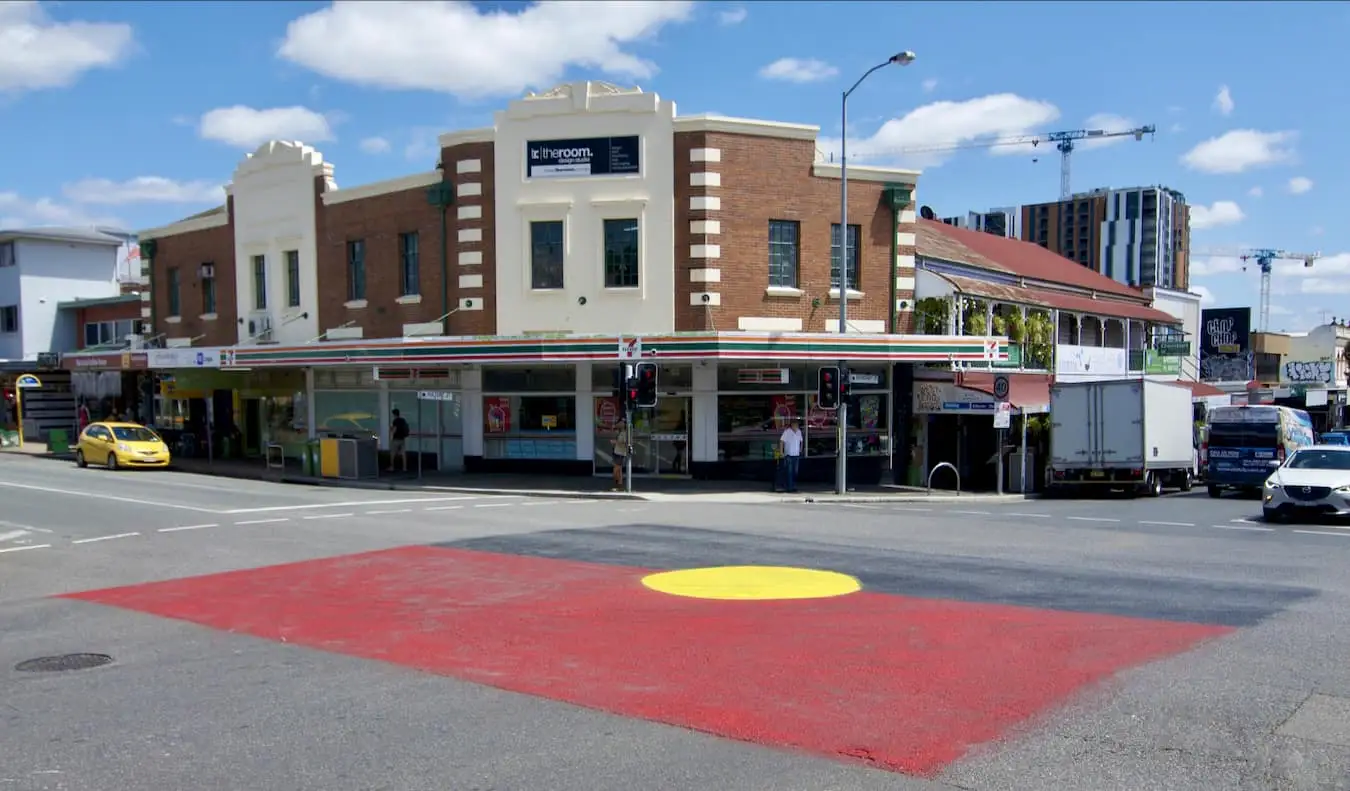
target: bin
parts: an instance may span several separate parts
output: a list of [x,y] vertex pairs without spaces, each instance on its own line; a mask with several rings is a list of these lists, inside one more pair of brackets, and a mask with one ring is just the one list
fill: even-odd
[[320,443],[316,440],[311,440],[306,442],[302,449],[301,458],[303,475],[310,477],[317,477],[319,474],[319,451]]
[[69,433],[64,429],[51,429],[48,433],[48,453],[53,454],[62,455],[70,452]]

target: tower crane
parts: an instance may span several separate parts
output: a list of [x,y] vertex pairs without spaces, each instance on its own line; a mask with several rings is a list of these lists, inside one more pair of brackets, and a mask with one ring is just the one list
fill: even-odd
[[1321,253],[1293,253],[1278,249],[1268,248],[1249,248],[1237,250],[1193,250],[1190,256],[1238,258],[1242,263],[1243,272],[1253,262],[1258,268],[1261,276],[1258,320],[1259,331],[1268,331],[1269,325],[1271,282],[1274,262],[1280,260],[1302,260],[1305,267],[1312,267],[1317,259],[1321,257]]
[[1052,142],[1061,155],[1061,169],[1060,200],[1066,200],[1071,197],[1071,154],[1075,150],[1077,141],[1088,140],[1100,140],[1123,137],[1132,137],[1141,141],[1145,135],[1155,135],[1156,127],[1152,124],[1126,130],[1107,131],[1102,129],[1058,131],[1035,135],[1026,135],[975,141],[966,143],[942,144],[930,146],[903,148],[888,153],[910,154],[943,152],[977,148],[991,148],[1020,145],[1029,145],[1036,147],[1043,142]]

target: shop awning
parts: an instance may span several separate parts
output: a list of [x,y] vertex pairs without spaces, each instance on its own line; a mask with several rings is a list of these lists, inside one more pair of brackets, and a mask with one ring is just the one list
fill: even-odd
[[959,387],[994,396],[995,377],[1006,376],[1009,381],[1008,401],[1016,408],[1028,411],[1048,410],[1050,399],[1049,391],[1052,379],[1049,374],[1011,373],[1003,374],[979,372],[966,372],[958,375],[956,383]]
[[1009,303],[1050,308],[1068,312],[1116,318],[1130,319],[1158,324],[1180,324],[1181,320],[1171,315],[1139,303],[1110,298],[1082,296],[1041,289],[993,283],[955,275],[941,274],[941,278],[949,282],[960,293]]

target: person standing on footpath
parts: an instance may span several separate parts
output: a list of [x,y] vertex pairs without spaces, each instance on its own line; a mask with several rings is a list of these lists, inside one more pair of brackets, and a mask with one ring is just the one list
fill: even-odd
[[797,474],[803,443],[803,436],[799,426],[800,418],[792,418],[780,439],[784,480],[784,488],[786,492],[793,493],[797,492]]
[[620,491],[624,490],[624,475],[628,451],[629,437],[627,422],[622,420],[618,426],[618,431],[612,443],[613,475],[613,491]]
[[391,432],[391,449],[389,467],[388,471],[393,472],[396,458],[399,462],[402,472],[407,472],[406,441],[410,434],[410,428],[408,423],[401,415],[399,409],[393,409],[392,413]]

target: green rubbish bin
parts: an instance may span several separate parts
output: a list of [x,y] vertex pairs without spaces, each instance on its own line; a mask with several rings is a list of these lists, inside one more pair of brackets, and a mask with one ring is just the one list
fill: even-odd
[[48,433],[48,452],[51,454],[62,455],[70,452],[69,433],[63,429],[51,429]]
[[314,439],[305,443],[301,456],[303,473],[306,477],[315,477],[319,475],[319,442]]

